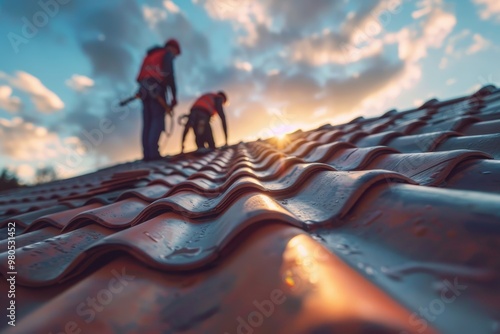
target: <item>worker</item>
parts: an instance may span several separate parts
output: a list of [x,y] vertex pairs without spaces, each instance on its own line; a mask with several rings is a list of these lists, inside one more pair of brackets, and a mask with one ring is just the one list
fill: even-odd
[[226,120],[223,107],[228,103],[227,95],[222,91],[215,93],[207,93],[198,98],[192,107],[182,136],[182,152],[184,152],[184,144],[186,136],[190,129],[193,128],[195,134],[195,138],[198,149],[208,148],[215,149],[215,144],[213,136],[212,129],[210,125],[210,121],[212,117],[218,114],[222,122],[225,139],[225,144],[227,147],[228,136]]
[[[175,58],[181,54],[181,48],[179,42],[174,39],[169,39],[163,47],[159,46],[154,47],[148,51],[136,80],[140,84],[139,95],[143,104],[143,124],[142,141],[144,161],[150,161],[160,159],[161,157],[158,144],[161,132],[165,130],[165,112],[172,112],[171,109],[177,105],[177,93],[173,62]],[[171,96],[170,103],[167,103],[167,87],[169,88]]]

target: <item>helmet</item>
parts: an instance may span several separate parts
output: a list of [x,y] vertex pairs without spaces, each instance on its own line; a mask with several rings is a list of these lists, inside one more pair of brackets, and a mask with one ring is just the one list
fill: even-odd
[[178,52],[180,56],[181,53],[181,48],[179,42],[175,39],[170,39],[165,43],[165,47],[172,47],[176,49]]
[[227,104],[228,103],[228,99],[226,93],[224,91],[220,91],[216,93],[218,94],[217,95],[221,96],[223,98],[224,104]]

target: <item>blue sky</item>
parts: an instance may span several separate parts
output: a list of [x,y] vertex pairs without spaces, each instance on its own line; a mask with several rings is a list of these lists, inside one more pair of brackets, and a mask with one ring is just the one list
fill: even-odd
[[[69,177],[117,163],[140,159],[141,105],[138,101],[123,109],[116,107],[118,101],[136,90],[134,79],[146,50],[170,37],[179,38],[184,52],[175,62],[180,101],[176,115],[187,113],[191,104],[199,93],[223,89],[229,93],[231,103],[227,110],[231,143],[271,136],[299,128],[308,129],[324,124],[345,122],[359,116],[376,116],[390,109],[404,110],[421,104],[431,98],[445,99],[470,93],[489,83],[500,85],[500,70],[497,65],[500,51],[500,3],[496,0],[447,1],[443,0],[351,0],[166,0],[114,0],[98,3],[94,1],[58,0],[0,1],[0,158],[0,166],[16,170],[26,183],[31,181],[37,167],[53,166],[61,177]],[[170,139],[161,138],[163,155],[179,153],[181,128],[177,128]],[[214,119],[213,124],[217,142],[221,144],[222,134],[219,119]]]

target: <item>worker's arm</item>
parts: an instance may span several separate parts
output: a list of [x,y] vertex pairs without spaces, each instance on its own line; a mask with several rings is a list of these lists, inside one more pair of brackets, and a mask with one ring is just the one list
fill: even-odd
[[164,68],[166,79],[166,85],[171,88],[170,89],[172,96],[172,102],[171,100],[172,107],[176,105],[177,103],[177,93],[174,69],[173,61],[175,57],[174,56],[171,52],[166,52],[164,59]]
[[221,119],[225,137],[225,144],[227,147],[228,143],[228,135],[227,124],[223,106],[223,100],[221,97],[217,97],[215,100],[216,110],[219,115],[219,116]]

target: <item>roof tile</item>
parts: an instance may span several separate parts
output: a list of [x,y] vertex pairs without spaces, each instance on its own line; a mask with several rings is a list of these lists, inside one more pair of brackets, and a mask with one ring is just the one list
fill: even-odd
[[[267,301],[276,290],[287,300],[282,306],[273,304],[274,315],[264,318],[260,329],[264,332],[296,332],[386,333],[419,332],[411,317],[442,294],[450,281],[468,289],[430,323],[443,333],[489,333],[498,314],[500,264],[497,259],[500,194],[500,146],[499,121],[500,91],[488,86],[474,95],[445,101],[432,100],[416,110],[392,111],[381,117],[357,118],[348,124],[322,127],[304,132],[299,130],[283,139],[272,138],[213,151],[190,153],[152,162],[130,162],[71,179],[5,192],[0,200],[0,248],[9,244],[8,222],[16,222],[17,246],[17,292],[24,305],[18,311],[18,333],[61,332],[71,319],[82,332],[235,332],[256,313],[255,301]],[[91,296],[110,297],[114,298],[88,321],[91,313],[75,313]],[[112,293],[108,285],[119,277],[130,277],[119,294]],[[6,277],[8,252],[0,253],[0,272]],[[427,333],[437,332],[427,326]],[[4,279],[0,286],[8,288]]]

